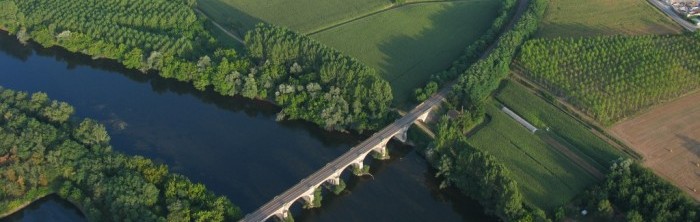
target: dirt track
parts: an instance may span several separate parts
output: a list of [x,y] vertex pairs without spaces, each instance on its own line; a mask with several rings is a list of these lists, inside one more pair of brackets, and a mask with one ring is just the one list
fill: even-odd
[[624,121],[617,124],[610,129],[611,133],[626,143],[644,157],[644,165],[652,169],[659,175],[669,180],[698,201],[700,201],[700,92],[696,92],[674,101],[655,108],[648,112],[641,115]]

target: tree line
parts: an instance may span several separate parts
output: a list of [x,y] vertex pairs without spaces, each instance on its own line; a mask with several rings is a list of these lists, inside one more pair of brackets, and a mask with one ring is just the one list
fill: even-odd
[[[540,209],[534,208],[523,203],[523,198],[516,181],[511,178],[509,170],[493,156],[472,146],[467,142],[466,134],[484,119],[485,114],[484,107],[486,101],[499,84],[508,74],[510,62],[519,46],[536,30],[539,20],[548,4],[548,0],[530,0],[528,7],[522,16],[515,23],[512,29],[508,30],[499,37],[493,51],[485,58],[479,59],[477,51],[470,51],[455,62],[452,68],[445,72],[444,76],[457,75],[457,81],[448,100],[452,107],[466,107],[462,113],[451,119],[444,117],[438,125],[437,136],[426,152],[427,157],[438,169],[439,175],[445,178],[445,185],[453,185],[468,195],[476,199],[486,208],[487,212],[497,216],[504,221],[544,221],[548,220],[546,213]],[[488,38],[494,38],[498,35],[485,36],[483,42],[470,47],[475,49],[479,48],[483,50],[487,48]],[[493,26],[491,30],[500,30],[507,23],[504,19]],[[437,82],[429,83],[428,87],[437,87]],[[505,3],[514,8],[515,1]],[[503,19],[508,17],[502,14]]]
[[616,220],[615,211],[619,212],[618,219],[623,218],[627,221],[633,222],[654,221],[700,221],[700,207],[675,187],[657,176],[652,172],[629,159],[614,164],[606,178],[601,184],[591,189],[584,194],[581,203],[599,216],[612,221]]
[[241,218],[240,210],[227,199],[207,191],[204,185],[193,183],[183,176],[168,172],[167,167],[140,156],[127,156],[113,151],[109,144],[110,138],[103,125],[93,120],[72,118],[74,109],[66,103],[50,100],[45,93],[37,93],[31,94],[0,88],[0,212],[5,212],[48,193],[54,193],[76,204],[90,221],[233,221]]
[[523,198],[516,181],[511,178],[510,171],[492,155],[472,147],[468,142],[465,134],[484,119],[483,115],[466,113],[454,119],[444,118],[438,123],[436,134],[437,136],[427,151],[427,157],[439,171],[437,175],[445,178],[441,187],[452,185],[471,197],[479,201],[488,214],[492,214],[505,221],[535,221],[546,220],[546,215],[542,210],[529,208],[523,204]]
[[536,31],[539,22],[548,4],[548,0],[530,0],[528,7],[519,20],[517,21],[512,29],[505,32],[498,40],[497,45],[487,57],[476,62],[459,76],[457,82],[454,86],[450,102],[458,107],[463,107],[474,112],[484,112],[484,103],[498,87],[500,83],[509,73],[509,67],[516,51],[525,40]]
[[613,36],[582,38],[539,39],[528,41],[524,46],[517,60],[527,71],[527,75],[561,96],[565,96],[580,109],[607,125],[634,114],[652,106],[675,98],[700,87],[700,50],[700,37],[696,34],[683,34],[679,35],[647,36]]
[[448,82],[452,81],[468,68],[473,63],[480,58],[480,56],[496,39],[512,18],[513,13],[517,4],[518,0],[504,0],[499,10],[499,15],[493,22],[490,28],[481,36],[476,41],[472,43],[464,50],[462,55],[455,60],[447,70],[431,75],[431,80],[422,88],[415,89],[415,97],[418,102],[422,102],[438,91],[441,86]]
[[282,107],[277,119],[301,119],[315,123],[327,129],[343,131],[350,130],[361,131],[378,129],[386,122],[392,98],[390,85],[376,71],[355,60],[298,33],[279,27],[261,24],[246,34],[244,54],[220,45],[204,28],[205,17],[198,17],[192,8],[196,1],[169,1],[105,0],[101,1],[81,0],[53,0],[46,4],[41,1],[0,0],[0,27],[16,35],[22,42],[31,39],[45,46],[60,46],[70,51],[87,54],[97,58],[115,59],[129,68],[146,71],[155,69],[161,76],[191,83],[199,90],[212,89],[223,95],[271,101]]

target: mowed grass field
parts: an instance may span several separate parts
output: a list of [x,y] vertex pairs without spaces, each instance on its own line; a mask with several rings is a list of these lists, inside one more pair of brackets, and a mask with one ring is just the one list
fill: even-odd
[[665,34],[678,33],[682,32],[682,28],[671,20],[645,0],[551,0],[537,34],[538,37],[567,37],[624,34],[629,35],[652,34]]
[[466,46],[476,40],[491,26],[491,22],[496,18],[500,2],[492,0],[467,0],[467,1],[422,3],[406,5],[348,23],[311,35],[311,37],[325,44],[335,48],[359,60],[381,72],[386,80],[390,82],[394,95],[395,105],[402,106],[411,101],[413,97],[415,88],[423,86],[432,74],[447,69],[454,59],[460,55]]
[[527,204],[550,212],[557,207],[570,202],[573,198],[587,187],[597,181],[596,179],[546,143],[537,135],[532,133],[501,111],[501,105],[495,101],[487,106],[487,114],[490,118],[489,122],[470,137],[468,141],[473,146],[495,156],[499,160],[509,169],[514,180],[516,180]]
[[254,27],[257,23],[262,22],[283,26],[302,33],[306,33],[350,19],[375,11],[387,8],[392,6],[391,0],[198,0],[198,7],[213,19],[229,29],[233,29],[241,34]]
[[571,149],[575,153],[602,171],[606,171],[612,162],[616,160],[623,154],[611,145],[594,134],[591,129],[561,110],[534,94],[524,86],[516,82],[507,81],[502,88],[496,95],[497,100],[504,104],[510,109],[540,129],[550,128],[550,133],[556,134],[558,138]]

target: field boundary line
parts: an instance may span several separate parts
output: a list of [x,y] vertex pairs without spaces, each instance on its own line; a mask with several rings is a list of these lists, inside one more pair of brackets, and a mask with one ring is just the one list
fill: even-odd
[[552,147],[557,151],[572,161],[578,166],[586,171],[594,177],[601,180],[606,176],[596,168],[570,149],[569,146],[563,144],[556,139],[550,136],[545,134],[541,134],[540,137],[544,142],[548,144]]
[[427,1],[412,2],[400,4],[393,4],[375,11],[369,13],[345,20],[346,21],[341,21],[335,24],[332,24],[328,26],[319,28],[315,30],[305,33],[305,35],[310,36],[332,29],[366,18],[392,10],[401,8],[407,6],[425,4],[439,3],[458,2],[463,2],[476,1],[474,0],[425,0]]
[[[514,63],[511,65],[511,78],[515,80],[514,82],[525,86],[526,89],[533,91],[535,95],[541,98],[548,103],[570,116],[590,129],[596,136],[612,145],[619,150],[628,155],[638,160],[643,160],[643,156],[638,153],[628,145],[614,136],[604,127],[587,114],[581,111],[575,106],[567,102],[564,98],[555,95],[538,83],[530,80],[522,74],[523,68]],[[549,101],[551,100],[542,96],[547,95],[553,97],[554,101]],[[521,84],[523,83],[528,85]]]

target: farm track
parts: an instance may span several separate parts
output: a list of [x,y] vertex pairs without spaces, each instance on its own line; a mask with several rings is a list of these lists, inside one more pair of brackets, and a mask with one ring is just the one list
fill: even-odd
[[346,20],[326,27],[320,28],[316,30],[305,33],[305,35],[310,36],[341,26],[363,19],[369,17],[385,12],[392,10],[401,8],[407,6],[413,5],[428,4],[434,3],[457,2],[462,2],[473,1],[471,0],[426,0],[428,1],[411,2],[398,5],[394,4],[376,11],[375,11]]
[[606,176],[602,173],[595,167],[590,164],[575,153],[571,151],[569,147],[561,143],[555,139],[548,135],[540,135],[540,138],[556,150],[561,153],[580,167],[596,178],[598,179],[602,179]]
[[561,110],[563,112],[568,114],[573,118],[590,128],[590,131],[598,137],[610,144],[617,149],[638,160],[642,160],[642,156],[640,154],[623,142],[618,140],[607,128],[598,123],[595,119],[588,114],[582,111],[577,107],[567,101],[567,98],[561,97],[551,93],[547,88],[540,84],[527,78],[528,75],[524,73],[526,71],[521,67],[517,63],[513,63],[511,67],[512,78],[519,82],[523,82],[532,87],[534,87],[533,92],[536,96],[539,92],[551,95],[555,98],[555,102],[544,100]]
[[221,25],[213,19],[211,18],[198,8],[193,9],[198,13],[202,15],[207,18],[208,22],[209,21],[226,34],[236,41],[242,44],[245,44],[244,40],[240,37],[232,33],[226,29]]

